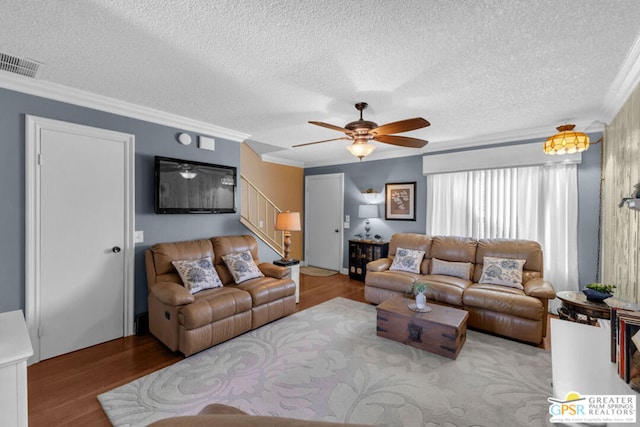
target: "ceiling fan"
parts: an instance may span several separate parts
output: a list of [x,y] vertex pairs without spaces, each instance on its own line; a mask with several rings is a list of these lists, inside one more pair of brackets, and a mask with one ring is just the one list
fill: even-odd
[[423,118],[413,118],[390,123],[380,126],[374,122],[363,120],[363,110],[367,108],[368,104],[364,102],[355,103],[355,107],[360,113],[360,119],[346,124],[344,128],[326,123],[315,121],[308,121],[312,124],[346,133],[346,136],[308,143],[293,145],[293,147],[298,147],[316,144],[336,140],[349,140],[353,141],[352,145],[346,147],[350,152],[361,160],[375,149],[375,145],[369,144],[370,139],[380,142],[404,147],[419,148],[424,147],[429,141],[420,139],[394,135],[391,134],[410,131],[430,126],[429,122]]

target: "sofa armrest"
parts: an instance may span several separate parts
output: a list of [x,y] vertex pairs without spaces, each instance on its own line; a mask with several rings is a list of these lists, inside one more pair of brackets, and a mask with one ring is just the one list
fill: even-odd
[[289,268],[265,262],[266,263],[261,263],[257,266],[265,276],[279,279],[290,278],[290,270]]
[[388,258],[381,258],[367,263],[366,267],[367,271],[377,272],[382,271],[390,269],[389,268],[392,264],[392,260]]
[[161,282],[155,284],[151,289],[150,293],[162,303],[175,306],[184,305],[192,303],[195,299],[193,295],[185,288],[177,283],[169,282]]
[[524,291],[526,295],[538,298],[554,299],[556,295],[555,291],[551,283],[547,281],[542,278],[535,278],[530,280],[524,284]]

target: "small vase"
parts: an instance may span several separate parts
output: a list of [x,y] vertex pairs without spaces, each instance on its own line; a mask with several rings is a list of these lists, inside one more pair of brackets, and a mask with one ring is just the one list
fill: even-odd
[[424,309],[426,305],[426,298],[424,294],[425,293],[419,293],[417,294],[416,295],[416,307],[419,309]]

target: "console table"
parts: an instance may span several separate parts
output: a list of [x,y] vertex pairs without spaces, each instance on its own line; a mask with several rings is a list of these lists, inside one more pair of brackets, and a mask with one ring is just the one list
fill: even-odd
[[0,417],[6,426],[28,426],[28,420],[27,403],[28,399],[27,388],[27,359],[33,355],[33,351],[25,321],[21,310],[0,313]]

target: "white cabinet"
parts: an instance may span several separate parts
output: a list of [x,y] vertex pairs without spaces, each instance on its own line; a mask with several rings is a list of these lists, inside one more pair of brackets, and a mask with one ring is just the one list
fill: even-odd
[[0,424],[8,426],[28,426],[27,399],[27,360],[33,353],[25,321],[21,310],[4,313],[0,313]]
[[[581,395],[637,395],[618,375],[616,363],[611,363],[611,337],[610,322],[605,320],[599,320],[600,327],[562,320],[553,318],[551,322],[551,338],[553,389],[554,398],[564,399],[569,392],[577,392]],[[608,426],[628,426],[631,424],[617,424],[609,423]]]

